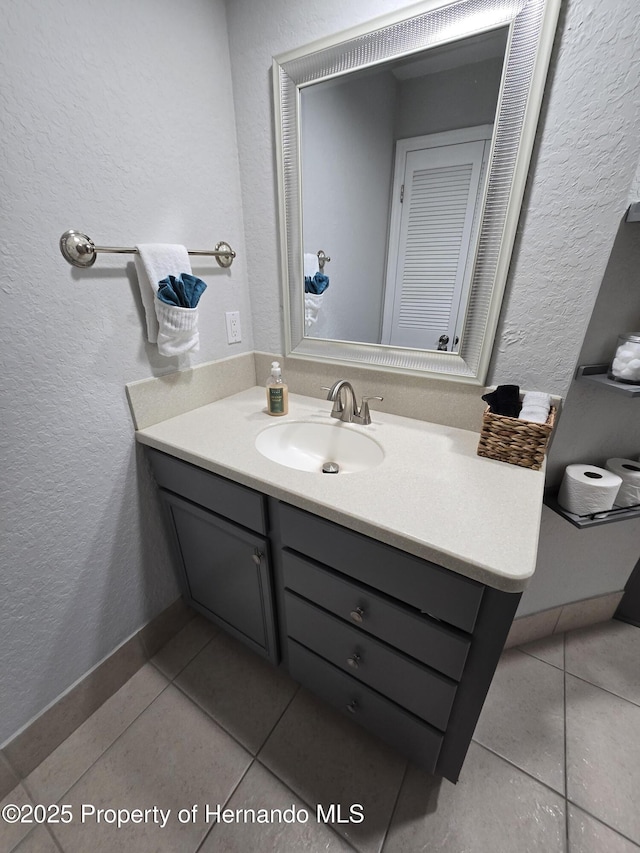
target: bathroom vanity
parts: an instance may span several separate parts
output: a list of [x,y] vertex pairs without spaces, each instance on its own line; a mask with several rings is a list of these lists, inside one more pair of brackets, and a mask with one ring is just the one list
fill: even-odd
[[382,461],[363,471],[335,475],[296,470],[260,455],[255,440],[274,421],[264,413],[264,388],[254,388],[139,431],[167,511],[187,602],[319,696],[399,750],[424,770],[456,781],[526,581],[534,569],[544,474],[476,457],[477,434],[377,412],[368,428],[329,422],[329,403],[291,394],[289,420],[366,431],[383,449]]

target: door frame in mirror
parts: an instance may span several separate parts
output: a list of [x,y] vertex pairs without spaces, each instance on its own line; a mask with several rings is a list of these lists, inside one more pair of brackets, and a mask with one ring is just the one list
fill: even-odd
[[[322,358],[337,363],[368,365],[479,385],[485,384],[518,222],[561,0],[428,0],[273,58],[276,144],[286,355],[315,359]],[[390,346],[304,337],[303,249],[300,150],[300,93],[305,86],[505,26],[510,27],[494,129],[475,264],[460,347],[457,353],[415,350]]]

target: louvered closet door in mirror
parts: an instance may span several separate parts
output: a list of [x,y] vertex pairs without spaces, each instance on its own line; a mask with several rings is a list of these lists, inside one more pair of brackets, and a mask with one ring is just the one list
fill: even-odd
[[[460,334],[472,272],[489,141],[485,139],[454,142],[455,132],[401,141],[397,144],[382,341],[387,344],[424,349],[457,349],[456,340]],[[461,134],[468,139],[469,128]]]

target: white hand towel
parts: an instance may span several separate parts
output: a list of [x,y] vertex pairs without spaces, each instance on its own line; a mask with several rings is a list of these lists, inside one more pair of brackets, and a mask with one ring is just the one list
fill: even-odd
[[136,246],[137,252],[134,258],[140,291],[146,316],[147,330],[147,335],[149,342],[156,343],[158,339],[158,320],[155,295],[158,289],[159,282],[168,275],[176,276],[182,273],[192,273],[188,254],[185,246],[172,244],[140,244]]
[[305,327],[308,328],[318,320],[318,311],[320,307],[323,296],[322,294],[317,294],[305,293],[304,306],[305,304]]
[[168,357],[180,355],[189,351],[199,349],[199,333],[197,328],[198,308],[186,308],[167,304],[155,296],[155,308],[159,325],[157,339],[158,352],[162,355]]
[[304,277],[313,277],[319,270],[317,254],[309,253],[304,253],[303,262],[303,271]]

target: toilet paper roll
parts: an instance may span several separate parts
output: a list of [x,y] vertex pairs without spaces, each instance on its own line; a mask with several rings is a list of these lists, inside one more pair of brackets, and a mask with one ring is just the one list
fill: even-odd
[[588,515],[594,513],[604,512],[613,508],[616,497],[623,480],[618,474],[606,469],[587,464],[574,464],[567,466],[557,499],[559,505],[568,511],[577,515]]
[[618,458],[607,459],[606,468],[621,478],[622,483],[615,499],[615,506],[625,507],[640,504],[640,462],[628,459]]

